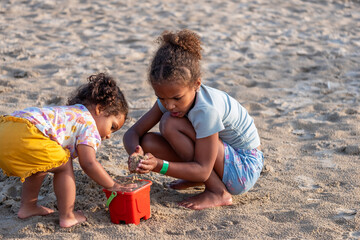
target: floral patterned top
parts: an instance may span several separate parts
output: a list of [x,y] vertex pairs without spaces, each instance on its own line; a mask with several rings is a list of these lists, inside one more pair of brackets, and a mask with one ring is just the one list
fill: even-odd
[[38,108],[34,107],[27,108],[23,110],[13,112],[11,115],[15,117],[25,118],[35,125],[44,135],[55,141],[63,147],[69,149],[71,156],[71,160],[77,157],[76,147],[78,144],[82,144],[90,146],[97,150],[101,143],[101,138],[94,119],[91,114],[85,106],[80,104],[69,106],[59,106]]

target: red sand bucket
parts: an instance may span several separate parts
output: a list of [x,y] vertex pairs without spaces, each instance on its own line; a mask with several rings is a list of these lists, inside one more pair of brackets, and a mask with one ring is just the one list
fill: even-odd
[[134,189],[123,191],[113,191],[113,192],[103,189],[108,199],[107,202],[107,206],[109,209],[111,221],[116,224],[123,222],[126,224],[134,223],[132,224],[138,225],[143,217],[145,220],[149,219],[151,215],[150,206],[150,187],[152,183],[150,180],[137,180],[136,182],[139,186]]

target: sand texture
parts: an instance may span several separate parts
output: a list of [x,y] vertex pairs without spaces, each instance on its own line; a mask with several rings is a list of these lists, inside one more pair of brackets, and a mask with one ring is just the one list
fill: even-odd
[[143,155],[133,155],[135,156],[130,156],[129,163],[128,168],[129,166],[129,170],[131,173],[136,172],[136,168],[137,168],[141,160],[145,158]]
[[[209,1],[169,0],[165,1],[65,0],[0,0],[0,115],[27,107],[65,104],[70,92],[83,83],[90,74],[106,71],[117,79],[130,104],[130,119],[112,138],[103,142],[97,156],[104,167],[114,178],[128,175],[127,155],[122,143],[123,133],[152,106],[156,98],[146,80],[148,66],[156,46],[154,42],[162,31],[188,28],[197,32],[203,40],[203,83],[228,92],[245,106],[253,117],[258,128],[265,157],[265,165],[261,178],[247,194],[233,197],[234,205],[199,211],[188,210],[177,206],[178,202],[204,190],[200,187],[182,191],[169,190],[164,185],[174,179],[155,173],[140,176],[151,181],[151,218],[136,225],[112,224],[105,206],[106,198],[102,188],[89,179],[79,167],[76,159],[74,163],[77,187],[76,210],[82,210],[89,220],[85,223],[66,230],[59,227],[58,214],[21,220],[16,216],[20,201],[21,182],[17,179],[0,175],[0,239],[249,239],[360,239],[360,6],[359,0],[246,0],[232,1],[215,0]],[[39,203],[56,210],[56,201],[52,186],[52,174],[46,177],[40,192]]]

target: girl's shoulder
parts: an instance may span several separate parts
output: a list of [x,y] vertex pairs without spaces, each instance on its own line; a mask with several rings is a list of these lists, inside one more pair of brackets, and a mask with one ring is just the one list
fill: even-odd
[[197,95],[195,105],[199,108],[209,108],[210,110],[213,108],[217,108],[219,104],[224,103],[226,98],[227,98],[227,94],[224,92],[215,88],[210,87],[202,84],[200,90]]
[[40,108],[41,115],[44,116],[48,116],[48,119],[58,119],[58,121],[63,122],[61,123],[66,122],[67,124],[71,124],[76,122],[78,125],[79,119],[83,119],[80,122],[86,122],[91,123],[94,121],[92,116],[88,109],[83,105],[79,104],[74,104],[76,105],[53,106],[48,107]]
[[72,105],[56,106],[52,107],[55,108],[67,111],[88,111],[86,107],[84,105],[80,104],[74,104],[76,105]]
[[206,86],[202,84],[200,90],[197,95],[194,106],[189,112],[189,115],[193,117],[198,117],[200,116],[206,118],[213,118],[218,115],[223,116],[229,112],[232,107],[238,107],[239,102],[233,98],[225,92],[218,89]]
[[190,110],[188,114],[189,119],[206,119],[211,118],[214,114],[217,115],[217,111],[216,100],[215,101],[213,94],[210,92],[214,89],[209,87],[202,85],[200,90],[197,94],[195,101],[195,103],[191,109]]
[[84,112],[88,112],[87,108],[83,105],[79,104],[75,104],[77,105],[68,105],[70,106],[64,105],[51,106],[35,107],[29,107],[22,110],[20,111],[29,112],[56,112],[69,111]]
[[84,119],[84,121],[89,122],[87,121],[93,122],[93,118],[89,110],[84,105],[80,104],[74,104],[76,105],[62,106],[60,107],[64,115],[71,117],[71,119]]
[[66,114],[72,113],[79,114],[83,114],[87,115],[91,113],[89,111],[84,105],[80,104],[76,104],[74,105],[58,106],[50,107],[49,109],[53,110],[51,111],[62,112]]
[[202,84],[200,89],[200,93],[201,93],[205,96],[209,96],[215,98],[220,97],[222,98],[226,96],[230,96],[226,92],[219,89]]

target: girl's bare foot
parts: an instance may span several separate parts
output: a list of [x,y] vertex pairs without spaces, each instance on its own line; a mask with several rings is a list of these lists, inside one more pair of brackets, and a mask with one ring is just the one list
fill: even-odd
[[179,180],[175,180],[167,184],[167,187],[170,188],[177,190],[183,190],[192,187],[198,186],[202,186],[204,183],[195,182],[191,182],[186,180],[178,179]]
[[179,205],[190,209],[197,210],[220,206],[231,205],[232,203],[232,197],[230,193],[226,192],[221,193],[221,194],[213,192],[210,191],[205,189],[205,191],[198,195],[189,198],[179,203]]
[[18,212],[18,216],[20,219],[24,219],[33,216],[42,216],[50,214],[54,212],[55,211],[51,209],[43,206],[34,205],[36,206],[26,207],[28,206],[21,206]]
[[60,227],[67,228],[71,227],[77,224],[79,224],[86,221],[86,218],[84,214],[80,211],[77,211],[72,213],[72,216],[65,218],[60,218]]

